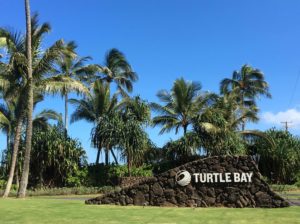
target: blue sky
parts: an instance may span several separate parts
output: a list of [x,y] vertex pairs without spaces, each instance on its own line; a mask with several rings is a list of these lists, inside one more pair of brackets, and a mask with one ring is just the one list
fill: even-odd
[[[45,1],[31,0],[32,11],[39,12],[41,22],[50,22],[53,28],[45,43],[45,48],[58,39],[62,38],[67,41],[74,40],[79,46],[79,53],[83,56],[92,56],[95,63],[103,63],[105,54],[107,50],[114,47],[124,52],[129,61],[139,76],[139,80],[134,86],[134,95],[138,95],[149,101],[157,101],[156,94],[159,89],[170,89],[174,80],[180,77],[190,80],[202,82],[203,90],[218,92],[220,81],[226,77],[230,77],[233,71],[239,69],[243,64],[247,63],[256,68],[261,69],[270,85],[270,90],[273,97],[271,100],[262,98],[259,102],[261,119],[259,123],[247,127],[264,130],[274,126],[282,129],[281,121],[291,121],[293,125],[290,130],[295,134],[300,134],[300,77],[300,1],[296,0],[285,1],[267,0],[229,0],[225,1],[217,0],[166,0],[162,1],[156,0],[147,1],[135,0],[87,0],[83,1],[57,0]],[[25,31],[25,22],[23,1],[15,0],[0,0],[0,26]],[[90,147],[90,131],[92,126],[83,121],[70,125],[70,135],[79,138],[88,154],[89,161],[93,162],[96,154],[95,150]],[[36,112],[40,111],[44,108],[51,108],[63,113],[63,100],[58,96],[48,98],[37,107]],[[159,129],[149,129],[150,138],[160,146],[170,139],[178,137],[173,134],[158,136]],[[6,148],[4,135],[0,134],[0,149]]]

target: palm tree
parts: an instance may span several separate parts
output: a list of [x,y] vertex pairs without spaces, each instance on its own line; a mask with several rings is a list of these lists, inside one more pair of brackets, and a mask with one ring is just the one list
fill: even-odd
[[[108,116],[113,113],[116,109],[117,103],[117,97],[115,93],[111,99],[110,92],[109,83],[100,81],[102,80],[98,80],[93,83],[92,88],[93,93],[81,100],[75,99],[70,99],[69,102],[77,107],[71,116],[71,123],[75,122],[79,120],[85,120],[88,122],[92,123],[96,126],[100,122],[102,121],[104,115]],[[108,158],[109,148],[106,144],[105,146],[101,144],[102,145],[96,145],[98,149],[96,160],[96,164],[100,163],[99,162],[100,154],[103,147],[105,147],[105,161],[108,165]],[[110,153],[113,153],[112,149]]]
[[30,5],[29,0],[25,0],[26,23],[26,45],[27,67],[27,84],[28,88],[27,97],[27,116],[26,139],[26,144],[25,149],[23,169],[21,178],[20,187],[18,191],[18,197],[20,198],[24,198],[26,193],[26,190],[28,182],[29,170],[30,160],[30,156],[32,140],[32,123],[33,101],[33,91],[32,68],[32,35],[31,18]]
[[231,93],[223,96],[219,96],[212,108],[213,113],[217,113],[222,115],[226,121],[225,130],[236,131],[238,131],[245,121],[257,122],[259,119],[257,115],[258,109],[256,105],[252,105],[248,107],[244,107],[242,111],[241,112],[240,106],[238,100],[239,96],[235,93]]
[[[181,78],[175,81],[170,93],[169,91],[163,90],[159,91],[157,95],[158,97],[165,105],[161,105],[156,103],[151,103],[152,109],[160,114],[152,119],[153,126],[162,125],[162,128],[159,134],[163,134],[166,130],[168,132],[175,128],[176,135],[181,127],[182,128],[185,136],[187,133],[188,127],[192,124],[194,119],[207,107],[214,98],[214,94],[201,94],[201,84],[197,82],[188,82]],[[203,127],[207,126],[209,125],[202,123]]]
[[[58,77],[62,76],[63,77],[67,77],[76,80],[80,81],[84,78],[86,78],[82,76],[85,76],[90,73],[92,69],[92,65],[84,65],[85,62],[91,59],[91,57],[79,57],[76,53],[75,51],[77,47],[74,42],[69,42],[66,46],[66,50],[60,59],[57,63],[58,67],[58,69],[54,70]],[[75,90],[71,86],[67,85],[62,87],[61,93],[65,100],[65,114],[64,123],[66,131],[68,130],[68,95],[71,91]]]
[[[50,31],[50,25],[46,23],[39,25],[38,20],[38,16],[34,15],[32,18],[31,38],[32,46],[32,76],[31,80],[34,91],[42,93],[49,92],[55,93],[61,91],[63,87],[72,88],[78,92],[88,92],[87,88],[81,83],[68,77],[52,76],[46,75],[53,71],[53,65],[59,58],[64,50],[64,45],[62,40],[57,41],[50,47],[44,51],[41,51],[41,45],[44,35]],[[7,52],[10,58],[9,63],[5,67],[2,72],[0,80],[0,87],[5,90],[5,98],[12,99],[18,97],[20,103],[19,107],[21,112],[18,118],[14,144],[14,151],[17,152],[19,145],[22,123],[28,110],[23,110],[29,105],[23,105],[27,102],[29,81],[27,74],[27,67],[26,45],[25,38],[20,35],[17,35],[4,29],[0,29],[0,38],[5,38]],[[23,197],[25,184],[27,187],[27,180],[26,182],[28,160],[30,154],[27,149],[26,154],[25,152],[26,157],[23,168],[25,172],[21,187],[20,188],[20,197]],[[29,134],[30,136],[30,131],[28,129]]]
[[136,73],[133,70],[131,66],[128,62],[124,54],[117,49],[111,49],[107,54],[105,60],[105,62],[104,66],[98,65],[99,69],[102,74],[104,74],[104,77],[102,77],[102,81],[103,79],[109,83],[115,82],[117,86],[117,88],[121,95],[126,96],[128,96],[126,92],[132,92],[133,87],[132,82],[133,82],[137,81],[138,77]]
[[[269,92],[269,88],[268,83],[264,80],[264,75],[259,69],[255,69],[248,65],[243,65],[240,71],[234,71],[231,79],[226,78],[222,80],[220,85],[221,93],[225,95],[232,94],[236,94],[236,100],[240,108],[243,113],[247,108],[254,109],[253,112],[255,112],[256,104],[256,97],[262,95],[269,98],[272,96]],[[242,124],[242,130],[246,129],[245,128],[245,120]]]
[[[240,126],[246,121],[250,121],[254,122],[258,121],[257,112],[258,108],[246,108],[241,112],[239,105],[236,99],[235,93],[230,93],[232,94],[217,97],[214,104],[208,108],[199,116],[195,120],[193,127],[194,131],[200,139],[202,144],[202,148],[206,151],[208,155],[234,154],[245,153],[247,140],[255,137],[264,138],[273,148],[274,142],[263,133],[257,130],[240,130]],[[199,120],[212,126],[211,131],[202,128],[199,124]]]

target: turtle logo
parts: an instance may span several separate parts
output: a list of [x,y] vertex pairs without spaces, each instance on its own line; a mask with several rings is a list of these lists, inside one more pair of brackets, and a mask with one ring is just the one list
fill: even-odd
[[185,170],[180,170],[182,171],[178,171],[176,174],[175,179],[177,183],[181,186],[187,186],[191,181],[191,176],[189,172]]

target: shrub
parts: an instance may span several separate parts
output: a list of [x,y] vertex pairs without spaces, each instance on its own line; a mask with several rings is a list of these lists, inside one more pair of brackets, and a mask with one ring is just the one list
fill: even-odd
[[78,187],[87,185],[88,171],[87,167],[85,167],[81,169],[74,170],[73,174],[67,177],[66,182],[67,186],[70,187]]
[[[75,187],[69,188],[65,187],[61,188],[50,188],[32,189],[28,189],[26,195],[29,196],[49,196],[68,195],[79,195],[98,194],[102,194],[111,192],[115,190],[116,189],[110,186],[104,186],[102,187]],[[15,189],[11,191],[9,196],[12,197],[16,196],[17,192]],[[5,190],[0,190],[0,195],[2,195],[4,191]]]
[[[103,164],[99,164],[97,165],[90,165],[88,168],[88,183],[92,186],[116,185],[118,184],[119,178],[128,176],[128,172],[127,165],[117,165],[113,164],[107,166]],[[148,176],[152,176],[152,166],[148,165],[143,165],[139,167],[132,167],[131,171],[131,175],[134,176],[144,177]]]

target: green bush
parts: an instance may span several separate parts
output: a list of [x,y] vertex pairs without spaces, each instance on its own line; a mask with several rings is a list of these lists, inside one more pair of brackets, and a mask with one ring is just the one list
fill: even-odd
[[1,179],[0,180],[0,189],[4,189],[6,185],[6,181]]
[[[119,178],[128,176],[128,172],[127,165],[117,165],[113,164],[107,166],[103,164],[99,164],[97,165],[92,165],[88,166],[88,184],[92,186],[100,186],[111,185],[113,186],[118,184]],[[140,177],[152,176],[152,166],[148,165],[143,165],[139,167],[132,167],[131,170],[131,175],[134,176],[142,176]]]
[[[0,190],[4,190],[6,186],[7,181],[2,179],[0,179]],[[11,190],[15,190],[16,192],[17,188],[17,185],[16,184],[12,184],[11,189]]]
[[76,187],[85,186],[87,184],[88,170],[86,166],[85,168],[78,170],[74,170],[73,174],[72,175],[67,177],[66,183],[68,187]]
[[296,176],[296,180],[297,180],[295,184],[299,189],[300,187],[300,172],[298,172]]
[[274,147],[265,139],[261,138],[255,139],[251,150],[255,154],[259,154],[260,156],[259,164],[258,164],[260,172],[269,179],[272,183],[281,184],[294,184],[298,181],[297,177],[300,171],[300,138],[282,130],[270,129],[265,132],[266,136],[274,141]]
[[[131,174],[132,176],[145,177],[152,176],[152,166],[148,165],[143,165],[139,167],[132,167],[131,170]],[[110,167],[108,175],[111,177],[124,177],[128,176],[128,172],[127,165],[116,165]]]

